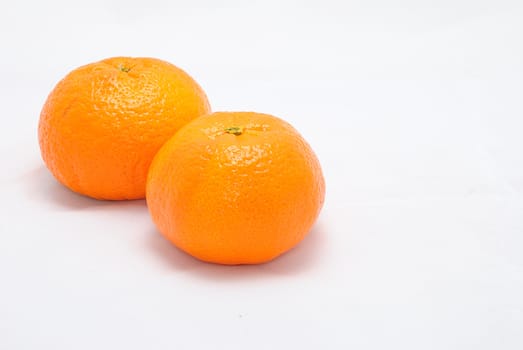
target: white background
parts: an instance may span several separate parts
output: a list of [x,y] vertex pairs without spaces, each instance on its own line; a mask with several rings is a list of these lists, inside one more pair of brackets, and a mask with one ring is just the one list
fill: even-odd
[[[0,349],[523,349],[523,5],[521,1],[405,1],[186,1],[89,1],[80,3],[51,1],[2,3],[0,11],[0,160]],[[255,110],[287,118],[309,141],[322,161],[327,183],[326,205],[312,233],[294,250],[267,265],[226,267],[201,263],[178,251],[159,235],[151,222],[144,201],[100,202],[75,195],[55,182],[40,160],[36,131],[40,109],[55,83],[76,66],[116,55],[151,56],[171,61],[188,71],[205,89],[215,110]]]

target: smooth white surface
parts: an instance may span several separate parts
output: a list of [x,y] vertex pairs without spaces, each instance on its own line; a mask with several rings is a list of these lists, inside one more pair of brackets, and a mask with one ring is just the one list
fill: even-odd
[[[110,1],[64,2],[8,2],[0,12],[0,90],[1,102],[0,243],[0,349],[513,349],[523,349],[523,9],[520,1],[320,1],[206,2]],[[203,85],[215,110],[253,110],[275,114],[290,121],[309,140],[323,164],[328,187],[326,205],[312,233],[294,251],[267,265],[226,267],[201,263],[176,250],[156,232],[143,201],[106,203],[77,196],[56,183],[40,161],[36,130],[41,105],[54,84],[74,67],[114,55],[150,56],[162,58],[183,67]]]

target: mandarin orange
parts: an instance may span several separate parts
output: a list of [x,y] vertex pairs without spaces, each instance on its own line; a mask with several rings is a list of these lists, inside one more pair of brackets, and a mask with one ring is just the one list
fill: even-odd
[[223,264],[253,264],[266,262],[289,250],[303,239],[314,223],[324,202],[325,184],[319,161],[308,144],[293,127],[281,119],[265,114],[246,112],[219,112],[198,118],[186,125],[162,147],[153,160],[148,175],[146,191],[147,203],[154,222],[161,233],[179,248],[201,260]]
[[119,200],[144,198],[147,171],[156,152],[177,130],[196,117],[210,112],[210,107],[204,91],[186,72],[167,62],[152,58],[115,57],[86,65],[74,70],[58,83],[47,99],[40,116],[38,132],[41,151],[44,162],[57,180],[75,192],[99,199]]

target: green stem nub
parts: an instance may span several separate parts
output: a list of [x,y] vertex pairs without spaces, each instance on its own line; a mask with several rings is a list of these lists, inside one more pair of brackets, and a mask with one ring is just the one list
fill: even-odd
[[128,67],[126,67],[122,65],[120,65],[119,68],[119,70],[126,73],[130,71],[130,68]]
[[236,127],[229,127],[225,129],[225,132],[238,136],[242,134],[243,132],[243,128],[235,126]]

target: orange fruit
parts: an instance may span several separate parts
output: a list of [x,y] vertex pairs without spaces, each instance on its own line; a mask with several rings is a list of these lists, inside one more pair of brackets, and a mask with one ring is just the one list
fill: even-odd
[[58,83],[47,99],[41,113],[38,131],[42,158],[57,180],[75,192],[95,198],[114,200],[143,198],[148,167],[159,148],[179,129],[194,118],[211,111],[206,95],[198,84],[184,71],[167,62],[152,58],[115,57],[86,65],[74,70]]
[[293,127],[281,119],[265,114],[246,112],[217,112],[194,120],[185,126],[162,147],[155,157],[149,170],[146,189],[147,203],[154,222],[162,234],[179,248],[201,260],[223,264],[254,264],[268,261],[289,250],[303,239],[314,223],[324,202],[325,184],[320,165],[317,158],[308,144]]

